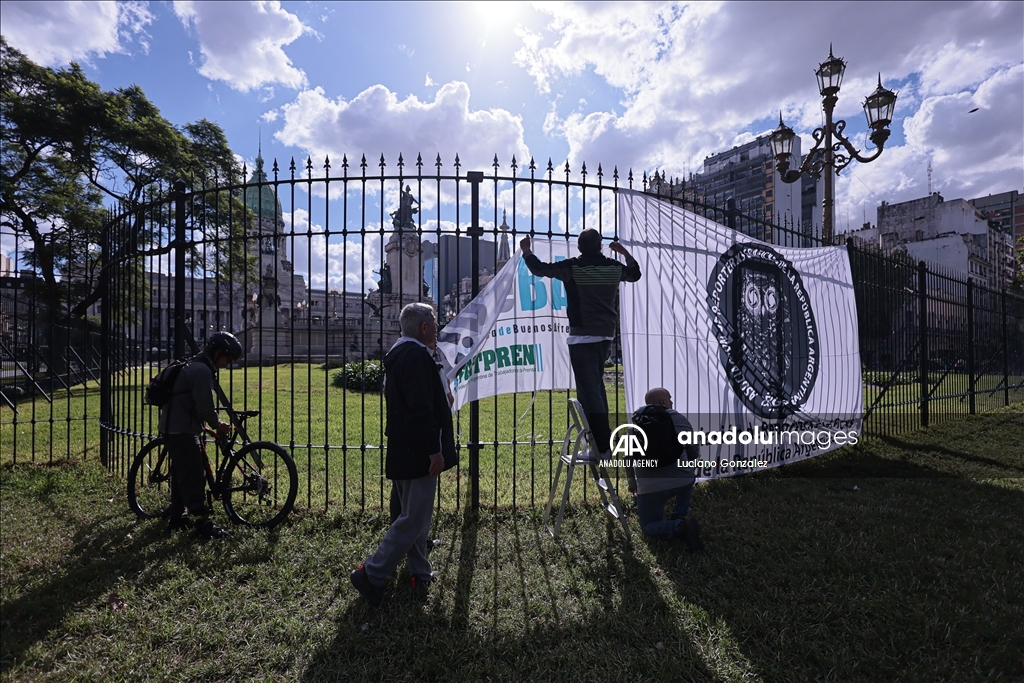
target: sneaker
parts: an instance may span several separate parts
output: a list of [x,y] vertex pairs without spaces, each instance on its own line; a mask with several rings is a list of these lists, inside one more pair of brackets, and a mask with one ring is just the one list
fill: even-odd
[[365,572],[365,563],[350,574],[350,580],[352,584],[367,602],[374,607],[378,606],[382,603],[384,595],[383,587],[374,586]]
[[230,531],[215,524],[210,519],[205,519],[195,523],[195,535],[202,540],[218,539],[227,537],[231,535]]
[[682,520],[680,528],[681,538],[691,552],[697,552],[704,549],[704,545],[700,538],[699,525],[696,518],[689,516]]

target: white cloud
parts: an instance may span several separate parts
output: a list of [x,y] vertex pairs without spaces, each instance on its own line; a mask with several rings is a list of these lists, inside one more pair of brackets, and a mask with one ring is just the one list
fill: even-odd
[[58,66],[74,61],[88,61],[94,58],[102,58],[109,54],[127,53],[129,43],[137,42],[143,53],[148,51],[148,36],[144,28],[155,19],[144,2],[3,2],[3,34],[9,44],[25,53],[32,60],[43,65]]
[[[840,24],[844,35],[865,37],[836,42],[835,53],[849,64],[835,116],[847,119],[859,144],[865,124],[860,101],[875,88],[878,70],[887,85],[900,84],[894,131],[906,126],[906,143],[892,144],[874,164],[849,166],[836,189],[851,192],[844,210],[853,212],[854,201],[873,194],[886,199],[905,193],[923,194],[928,156],[950,195],[973,196],[988,188],[1020,189],[1024,125],[1021,105],[1024,5],[1017,3],[799,3],[666,3],[650,4],[542,4],[537,9],[550,15],[549,24],[538,33],[517,29],[522,45],[515,60],[532,76],[540,93],[557,93],[543,130],[567,139],[571,166],[603,160],[618,163],[621,172],[660,169],[676,174],[698,170],[704,157],[774,128],[779,109],[809,144],[811,128],[821,125],[820,99],[812,70],[827,56],[828,42],[807,41],[806,36],[830,36]],[[571,93],[571,87],[586,71],[598,76],[619,99],[620,110],[578,107],[574,112],[557,111],[560,95],[567,104],[582,95],[595,102],[589,92]],[[965,111],[989,101],[990,107],[965,118]]]
[[428,72],[426,75],[424,86],[427,87],[431,87],[436,85],[437,84],[433,81]]
[[221,80],[242,93],[275,82],[291,88],[302,88],[306,83],[305,73],[293,65],[283,48],[298,39],[304,32],[313,32],[294,15],[284,10],[276,0],[247,2],[196,2],[175,0],[174,12],[186,27],[193,26],[198,34],[203,63],[199,70],[200,74],[212,80]]
[[[420,101],[414,94],[402,100],[383,85],[371,86],[349,101],[329,98],[322,88],[302,91],[293,102],[283,106],[284,126],[274,136],[282,143],[299,147],[315,158],[330,156],[336,167],[344,153],[354,166],[365,152],[370,165],[375,165],[383,152],[389,169],[393,170],[399,154],[404,156],[407,174],[415,174],[414,162],[418,153],[423,155],[425,173],[433,173],[436,155],[458,153],[464,170],[488,170],[496,153],[502,165],[508,165],[513,154],[521,164],[529,153],[524,141],[521,118],[502,109],[470,110],[470,87],[462,82],[451,82],[441,87],[431,102]],[[450,173],[454,158],[442,158],[445,173]]]
[[[302,274],[308,285],[318,288],[328,287],[351,292],[361,292],[368,291],[376,286],[373,270],[380,268],[380,236],[371,231],[379,226],[367,226],[366,236],[345,238],[336,233],[328,237],[324,237],[324,226],[314,220],[311,226],[307,210],[297,208],[292,212],[285,212],[284,217],[287,232],[294,232],[297,236],[289,241],[295,251],[291,254],[297,273]],[[303,236],[310,230],[314,236],[310,240]]]

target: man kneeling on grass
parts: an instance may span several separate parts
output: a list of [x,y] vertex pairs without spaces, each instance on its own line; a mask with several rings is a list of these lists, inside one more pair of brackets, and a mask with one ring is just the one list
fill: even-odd
[[414,302],[403,308],[399,319],[402,336],[384,357],[387,434],[386,475],[396,490],[400,512],[393,521],[376,551],[350,575],[351,583],[373,607],[382,603],[384,582],[395,570],[404,556],[411,576],[413,595],[424,596],[432,577],[431,566],[426,554],[438,479],[441,472],[458,465],[451,411],[446,388],[432,354],[436,347],[438,326],[431,306]]
[[[657,460],[657,466],[627,467],[627,480],[629,492],[636,495],[637,511],[641,527],[645,535],[670,540],[681,540],[692,552],[703,548],[696,519],[688,514],[695,477],[693,468],[677,466],[678,460],[693,461],[699,460],[699,448],[695,445],[682,446],[677,439],[678,433],[692,431],[692,427],[686,417],[672,409],[673,402],[670,392],[663,388],[652,388],[645,396],[646,405],[635,411],[631,419],[633,424],[643,429],[647,437],[646,461]],[[673,497],[675,501],[669,520],[664,519],[664,506]]]

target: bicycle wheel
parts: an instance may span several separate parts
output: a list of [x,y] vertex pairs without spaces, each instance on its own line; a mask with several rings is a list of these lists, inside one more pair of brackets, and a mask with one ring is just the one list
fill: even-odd
[[136,515],[144,519],[160,518],[169,510],[171,503],[170,478],[170,458],[166,452],[166,446],[162,438],[156,438],[145,445],[136,456],[129,470],[127,492],[129,506]]
[[229,463],[222,476],[219,488],[227,514],[234,522],[251,526],[270,528],[282,522],[292,509],[297,494],[298,478],[296,467],[290,454],[281,446],[272,442],[261,441],[248,444],[233,454]]

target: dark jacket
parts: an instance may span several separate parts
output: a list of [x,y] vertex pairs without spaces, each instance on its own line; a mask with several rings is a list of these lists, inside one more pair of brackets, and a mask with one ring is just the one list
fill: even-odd
[[[626,467],[627,481],[630,486],[636,486],[638,495],[673,489],[693,484],[695,480],[695,470],[691,467],[668,466],[656,468]],[[685,416],[672,409],[666,409],[646,404],[633,413],[632,422],[636,423],[640,415],[649,411],[664,411],[671,417],[676,433],[693,431],[691,424]],[[699,446],[693,444],[684,446],[684,451],[679,459],[686,461],[694,461],[700,458]],[[650,454],[655,457],[661,454]]]
[[635,282],[641,278],[640,268],[635,259],[628,257],[626,265],[600,254],[589,254],[551,263],[542,262],[534,253],[524,255],[525,264],[534,275],[559,279],[565,283],[570,335],[588,335],[610,337],[614,336],[618,319],[617,303],[618,285],[620,281]]
[[204,354],[199,354],[183,367],[177,377],[172,392],[171,400],[161,409],[158,429],[160,434],[186,434],[197,435],[203,433],[204,424],[216,429],[219,421],[213,396],[213,387],[215,372],[211,361]]
[[430,454],[443,452],[445,471],[459,464],[455,445],[451,410],[437,365],[426,348],[412,341],[400,344],[389,352],[383,360],[386,373],[385,389],[387,425],[386,478],[394,480],[416,479],[428,475]]

